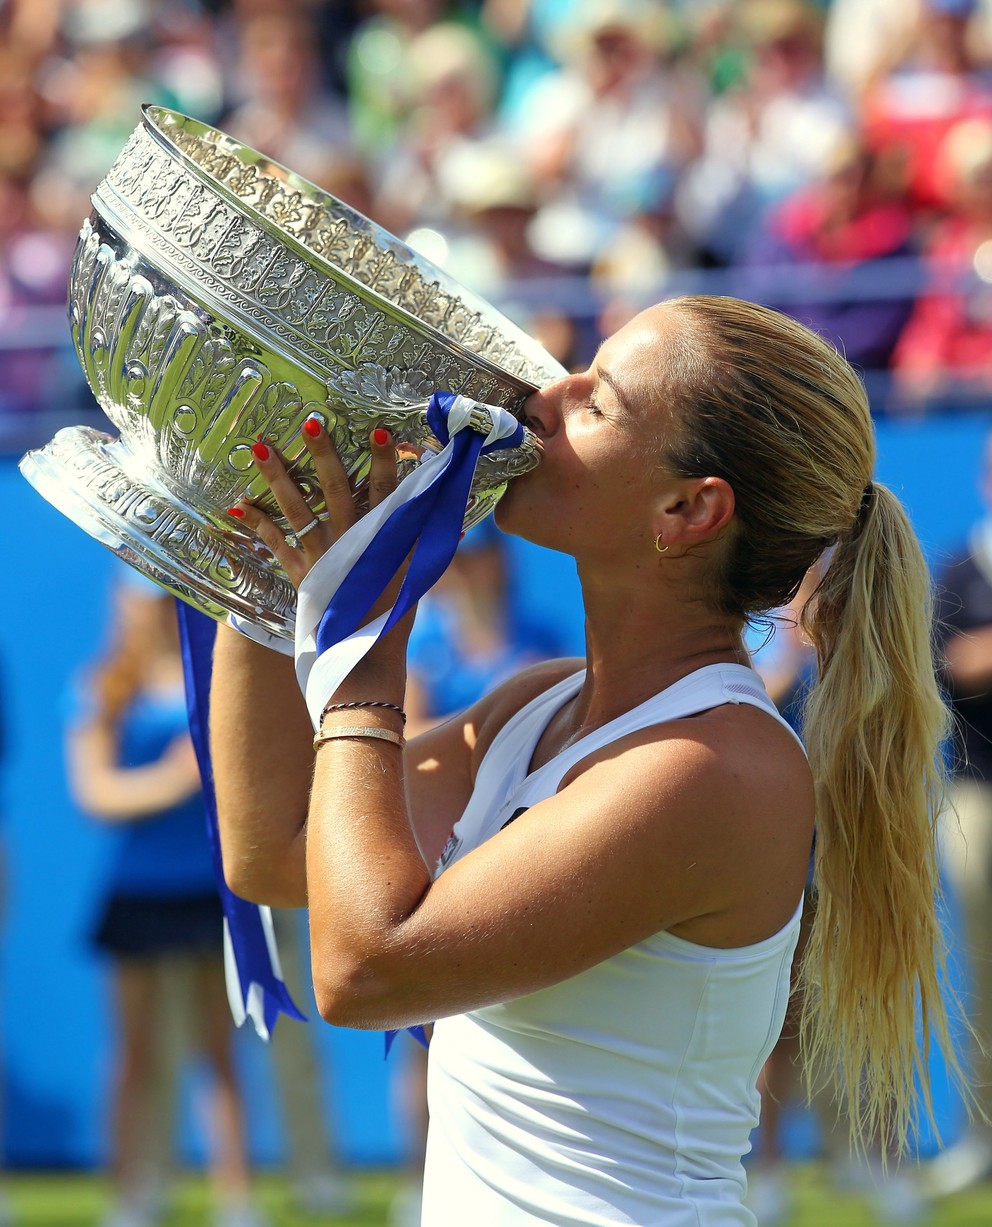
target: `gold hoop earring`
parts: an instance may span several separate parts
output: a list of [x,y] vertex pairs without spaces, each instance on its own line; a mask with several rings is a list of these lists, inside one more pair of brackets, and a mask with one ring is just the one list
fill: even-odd
[[654,543],[656,551],[660,554],[667,552],[669,548],[669,545],[664,545],[663,547],[659,544],[661,540],[661,533],[655,539]]

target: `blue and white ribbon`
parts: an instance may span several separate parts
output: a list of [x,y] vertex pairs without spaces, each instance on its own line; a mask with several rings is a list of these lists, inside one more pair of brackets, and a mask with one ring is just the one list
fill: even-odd
[[[443,446],[439,453],[428,455],[385,501],[350,528],[310,571],[301,585],[297,611],[295,649],[297,676],[316,728],[325,702],[378,639],[420,600],[448,567],[458,545],[478,458],[485,452],[521,444],[524,426],[506,410],[486,405],[493,426],[485,436],[472,427],[471,413],[480,403],[451,393],[435,392],[427,409],[428,424]],[[303,1020],[283,981],[269,909],[242,900],[231,892],[224,881],[209,742],[209,691],[215,623],[189,606],[177,600],[191,732],[201,772],[215,874],[225,916],[225,965],[231,1011],[239,1027],[248,1018],[262,1037],[268,1040],[281,1011]],[[409,555],[413,554],[394,607],[365,627],[364,620]],[[285,653],[286,641],[231,616],[228,623],[257,641]],[[423,1027],[410,1027],[410,1034],[426,1045]],[[397,1032],[386,1032],[386,1053]]]
[[[448,392],[435,392],[427,408],[428,423],[444,448],[428,457],[380,504],[350,528],[312,568],[300,586],[296,625],[296,671],[315,729],[324,704],[376,642],[419,601],[447,569],[458,546],[477,462],[482,453],[521,445],[524,426],[506,409],[485,405],[493,426],[485,436],[473,427],[472,412],[480,403]],[[364,620],[409,555],[411,560],[393,608],[365,626]]]
[[239,1027],[249,1018],[258,1034],[267,1041],[281,1012],[301,1020],[306,1020],[292,1000],[282,976],[270,910],[237,897],[229,889],[224,879],[209,739],[209,693],[216,622],[178,599],[176,603],[180,630],[190,730],[200,770],[207,821],[207,829],[216,882],[224,914],[225,967],[228,996],[234,1021]]
[[[296,672],[315,728],[319,727],[323,705],[375,643],[420,600],[449,566],[459,543],[477,462],[482,453],[521,445],[524,426],[504,408],[486,405],[492,425],[485,437],[473,425],[471,414],[480,402],[446,392],[435,392],[427,408],[428,423],[443,447],[439,453],[430,455],[377,507],[351,527],[308,573],[300,587],[296,626]],[[410,563],[393,607],[368,625],[362,623],[409,555]],[[428,1042],[422,1025],[405,1028],[425,1048]],[[386,1056],[398,1032],[385,1032]]]

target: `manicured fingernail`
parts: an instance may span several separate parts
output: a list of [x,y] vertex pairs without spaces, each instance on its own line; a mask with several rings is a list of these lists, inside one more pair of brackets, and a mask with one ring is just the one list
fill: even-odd
[[312,438],[318,437],[321,431],[321,423],[315,418],[308,418],[303,424],[302,429]]
[[239,519],[244,517],[244,511],[238,507],[229,507],[227,513],[233,517],[239,518]]
[[374,430],[372,434],[373,441],[376,445],[381,446],[385,445],[388,442],[389,436],[388,432],[383,428],[379,427]]
[[270,453],[269,448],[263,443],[259,441],[252,446],[252,450],[256,459],[260,461],[265,461],[269,459]]

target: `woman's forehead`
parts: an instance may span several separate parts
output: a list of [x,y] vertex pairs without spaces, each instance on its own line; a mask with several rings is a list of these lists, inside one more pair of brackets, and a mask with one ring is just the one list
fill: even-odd
[[652,384],[659,383],[665,360],[672,350],[672,344],[678,334],[677,314],[663,305],[646,309],[633,318],[604,343],[598,351],[595,364],[600,370],[608,369],[613,376],[627,383],[645,380]]

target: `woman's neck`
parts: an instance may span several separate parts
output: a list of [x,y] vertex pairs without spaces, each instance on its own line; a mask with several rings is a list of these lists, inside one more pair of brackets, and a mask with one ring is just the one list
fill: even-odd
[[586,593],[586,678],[572,708],[571,718],[583,728],[599,726],[697,669],[717,663],[750,664],[744,644],[741,620],[715,611],[696,598],[673,602],[661,592],[644,595],[641,589],[630,592],[614,591],[599,597]]

